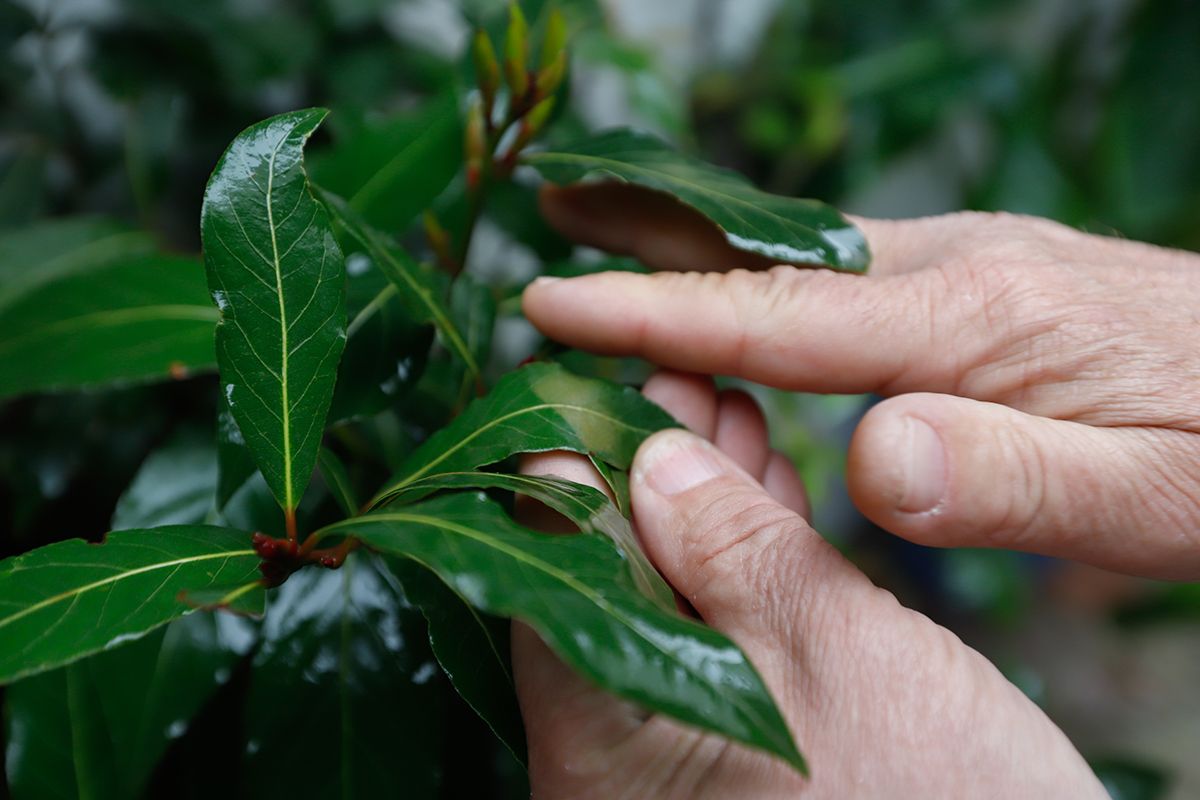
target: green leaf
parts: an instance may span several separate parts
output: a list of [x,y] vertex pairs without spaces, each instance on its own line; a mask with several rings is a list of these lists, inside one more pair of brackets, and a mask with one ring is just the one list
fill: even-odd
[[414,482],[391,497],[387,507],[393,507],[425,496],[434,491],[449,490],[498,488],[525,495],[537,500],[567,518],[582,531],[602,535],[613,541],[628,562],[635,583],[640,591],[662,608],[670,611],[676,608],[673,592],[641,550],[629,522],[603,493],[591,487],[552,477],[502,474],[479,472],[441,473]]
[[838,211],[817,201],[782,197],[762,192],[737,173],[707,164],[677,151],[655,137],[623,129],[602,133],[557,151],[529,153],[523,158],[546,178],[562,185],[587,180],[617,180],[668,194],[706,216],[721,229],[731,246],[781,262],[825,265],[846,271],[865,272],[870,257],[864,237]]
[[246,707],[246,797],[436,798],[444,728],[443,687],[426,641],[421,617],[372,554],[356,553],[336,572],[308,568],[291,576],[275,597],[263,628],[263,644],[256,655]]
[[504,376],[487,396],[474,402],[453,422],[433,435],[405,461],[395,478],[375,497],[374,506],[421,478],[448,472],[467,472],[518,453],[563,450],[592,454],[622,469],[628,468],[640,443],[656,431],[679,425],[667,414],[635,390],[605,381],[577,376],[553,363],[534,363]]
[[400,509],[386,509],[324,528],[318,535],[339,534],[356,537],[370,548],[421,562],[475,607],[497,616],[510,616],[531,625],[558,656],[596,684],[640,705],[777,755],[802,771],[805,766],[783,719],[755,668],[732,642],[706,626],[660,609],[636,590],[623,558],[609,541],[597,535],[553,536],[535,533],[514,524],[498,506],[481,495],[455,494]]
[[102,546],[76,539],[54,544],[0,562],[0,684],[56,667],[145,633],[193,610],[177,598],[180,592],[249,582],[255,579],[258,559],[249,545],[249,533],[210,526],[173,526],[113,533]]
[[330,414],[331,422],[371,416],[393,406],[410,391],[423,373],[433,337],[431,325],[415,322],[398,296],[397,286],[389,282],[366,254],[348,251],[347,272],[348,340],[341,362]]
[[420,608],[427,621],[429,641],[434,655],[457,692],[485,722],[497,737],[521,764],[527,764],[525,731],[515,693],[510,655],[510,621],[478,612],[434,574],[419,564],[405,559],[392,558],[385,561],[386,567],[400,582],[406,596]]
[[415,322],[428,322],[434,325],[445,342],[448,349],[462,359],[471,375],[477,377],[481,375],[480,365],[442,299],[446,295],[441,286],[442,276],[420,266],[401,248],[384,235],[370,226],[340,198],[325,191],[322,196],[332,216],[352,243],[368,255],[397,289],[397,295]]
[[462,164],[462,133],[456,95],[448,92],[414,113],[406,113],[366,125],[350,134],[325,153],[314,154],[312,172],[314,181],[322,187],[347,199],[350,206],[370,225],[393,231],[401,231],[445,189]]
[[[477,281],[469,275],[463,274],[455,280],[450,293],[450,314],[475,362],[482,369],[491,352],[497,309],[490,287]],[[460,361],[453,370],[457,391],[451,408],[462,409],[478,390],[482,390],[481,377],[475,374]],[[449,349],[450,343],[442,341]]]
[[203,522],[214,506],[214,498],[218,480],[216,452],[211,440],[194,432],[184,432],[148,456],[131,483],[118,501],[111,524],[112,531],[177,524],[197,524]]
[[358,514],[359,504],[345,466],[337,456],[329,448],[322,447],[318,456],[318,466],[323,479],[342,511],[349,517]]
[[313,198],[303,167],[303,144],[328,113],[323,109],[308,109],[275,116],[246,130],[235,139],[216,167],[206,189],[202,217],[202,234],[210,289],[223,318],[217,328],[217,358],[231,411],[259,468],[286,514],[293,514],[313,472],[345,340],[344,264],[323,205]]
[[38,286],[70,276],[125,261],[135,260],[154,253],[156,247],[151,237],[145,233],[131,230],[123,224],[101,218],[76,217],[62,220],[44,221],[0,234],[0,312]]
[[24,679],[6,689],[8,712],[7,765],[14,799],[81,796],[124,798],[141,796],[158,762],[171,742],[189,730],[191,720],[218,688],[230,679],[234,665],[256,639],[250,624],[229,615],[192,614],[133,642],[99,653],[61,669]]
[[14,800],[43,800],[47,798],[115,800],[123,796],[122,780],[117,770],[115,745],[108,737],[99,693],[81,664],[73,664],[58,670],[26,679],[8,688],[6,702],[8,715],[6,758],[10,789]]
[[166,256],[146,256],[68,274],[24,292],[0,310],[0,396],[43,390],[66,389],[141,380],[181,378],[193,370],[210,368],[214,364],[213,329],[219,315],[208,300],[200,265],[189,259]]

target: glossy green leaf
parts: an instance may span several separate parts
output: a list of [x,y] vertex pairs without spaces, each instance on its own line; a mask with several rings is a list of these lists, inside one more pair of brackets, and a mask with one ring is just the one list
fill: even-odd
[[0,237],[0,312],[40,285],[122,262],[136,260],[154,253],[156,249],[152,237],[143,232],[131,230],[124,224],[102,218],[76,217],[66,219],[41,222],[3,233]]
[[255,658],[246,710],[246,795],[255,797],[436,798],[444,714],[439,670],[429,651],[420,613],[408,603],[401,589],[369,553],[355,553],[339,571],[308,569],[292,575],[275,596],[263,629],[263,643]]
[[487,396],[475,401],[453,422],[432,436],[406,460],[394,479],[376,496],[375,505],[421,478],[448,472],[466,472],[522,452],[540,452],[559,449],[592,454],[620,468],[629,468],[640,442],[656,431],[679,425],[667,414],[632,388],[576,375],[553,363],[534,363],[504,376]]
[[125,798],[141,796],[157,764],[171,742],[186,733],[194,716],[220,686],[229,680],[236,662],[256,640],[252,626],[230,615],[191,614],[137,640],[97,654],[63,668],[21,680],[6,689],[8,710],[7,763],[14,800],[60,797]]
[[194,370],[211,368],[214,362],[213,331],[218,315],[207,298],[202,269],[191,259],[166,256],[144,256],[69,274],[27,290],[0,310],[0,396],[43,390],[65,389],[150,379],[165,380],[182,377]]
[[583,531],[602,535],[614,542],[627,560],[635,583],[640,591],[662,608],[673,611],[676,607],[673,592],[641,550],[629,522],[603,493],[591,487],[554,477],[500,474],[481,472],[461,472],[457,473],[439,473],[410,484],[391,497],[387,507],[394,507],[428,495],[432,491],[448,490],[500,488],[533,498],[561,514]]
[[703,214],[721,229],[731,246],[778,261],[802,264],[822,264],[842,270],[861,272],[866,270],[870,256],[864,237],[838,211],[817,201],[782,197],[762,192],[737,173],[713,166],[675,150],[656,137],[621,129],[605,132],[555,151],[529,153],[523,158],[550,180],[562,185],[587,180],[612,180],[626,182],[670,195]]
[[218,477],[216,452],[211,439],[194,432],[184,432],[146,458],[130,485],[118,500],[110,528],[115,531],[164,525],[202,523],[213,509]]
[[462,133],[456,95],[446,93],[414,113],[405,113],[380,121],[371,121],[346,137],[325,153],[314,154],[312,172],[314,181],[324,188],[347,199],[349,204],[368,224],[391,231],[400,231],[431,203],[456,174],[462,163]]
[[370,226],[339,197],[326,192],[321,195],[332,216],[351,243],[367,254],[397,289],[397,295],[415,322],[428,322],[433,324],[446,343],[447,348],[461,359],[472,376],[480,376],[480,366],[444,302],[443,276],[423,267],[386,236]]
[[249,546],[250,534],[241,531],[205,526],[174,526],[112,533],[102,546],[76,539],[54,544],[0,562],[0,684],[55,667],[143,634],[193,610],[177,598],[181,591],[240,584],[256,579],[258,559]]
[[426,619],[431,650],[456,691],[486,723],[497,737],[522,765],[527,761],[525,730],[516,699],[510,654],[510,622],[478,611],[434,574],[419,564],[406,559],[386,559],[386,568],[399,580],[407,597],[420,608]]
[[706,626],[659,608],[637,590],[623,559],[611,542],[597,535],[554,536],[535,533],[516,525],[499,507],[481,494],[460,493],[397,509],[388,508],[325,528],[320,535],[354,535],[370,548],[423,563],[475,607],[497,616],[511,616],[531,625],[565,662],[600,686],[648,708],[774,754],[803,770],[803,763],[785,723],[755,668],[732,642]]
[[313,197],[303,166],[303,145],[327,114],[324,109],[308,109],[275,116],[240,133],[223,156],[208,183],[202,213],[202,233],[209,286],[222,317],[217,329],[217,358],[227,399],[248,447],[281,506],[290,513],[296,508],[313,472],[345,340],[344,265],[323,205]]

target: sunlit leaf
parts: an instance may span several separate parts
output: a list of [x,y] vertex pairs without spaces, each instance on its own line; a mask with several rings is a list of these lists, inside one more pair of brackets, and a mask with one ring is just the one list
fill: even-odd
[[457,419],[435,434],[407,459],[393,480],[377,495],[376,504],[420,479],[444,472],[466,472],[522,452],[539,452],[559,449],[592,454],[620,468],[628,468],[640,443],[655,431],[677,426],[676,421],[634,389],[599,380],[580,377],[553,363],[533,363],[503,377],[488,395],[472,403]]

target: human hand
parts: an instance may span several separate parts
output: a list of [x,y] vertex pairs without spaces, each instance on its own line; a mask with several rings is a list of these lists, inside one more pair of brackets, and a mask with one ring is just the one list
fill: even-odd
[[[640,448],[631,474],[631,499],[638,536],[648,556],[704,621],[737,641],[760,671],[813,768],[808,781],[777,760],[658,716],[648,716],[585,682],[554,657],[529,627],[513,626],[514,671],[528,736],[531,784],[534,798],[670,799],[912,797],[1097,798],[1107,796],[1092,772],[1059,730],[987,661],[945,630],[877,588],[807,525],[804,489],[789,461],[769,449],[765,422],[753,400],[739,392],[716,393],[710,380],[663,372],[647,383],[644,392],[699,435],[670,430],[652,437]],[[569,453],[527,456],[525,470],[603,486],[587,460]],[[527,504],[519,510],[528,525],[557,528],[547,510]]]
[[1200,578],[1200,255],[1084,234],[1043,219],[970,213],[908,221],[858,220],[875,254],[871,277],[780,267],[763,271],[707,272],[735,267],[761,267],[761,259],[731,249],[707,222],[659,195],[610,185],[545,190],[542,207],[548,219],[568,236],[609,251],[632,254],[658,268],[698,270],[702,273],[663,272],[650,276],[614,272],[560,281],[539,280],[525,292],[525,313],[548,337],[599,353],[637,355],[667,367],[701,373],[735,375],[775,387],[816,392],[876,392],[891,397],[868,412],[851,442],[847,474],[851,496],[864,513],[883,528],[916,542],[939,546],[1006,547],[1074,559],[1118,571],[1168,579]]

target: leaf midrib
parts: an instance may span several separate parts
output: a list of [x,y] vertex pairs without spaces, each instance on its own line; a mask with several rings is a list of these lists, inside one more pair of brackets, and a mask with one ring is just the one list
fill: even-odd
[[421,468],[383,490],[372,502],[372,506],[398,490],[404,488],[427,474],[434,468],[473,440],[496,426],[522,415],[548,409],[566,409],[592,415],[629,430],[651,435],[652,430],[629,424],[617,418],[586,407],[562,403],[544,403],[523,408],[491,419],[445,450],[437,457]]
[[290,363],[286,307],[282,283],[282,270],[273,213],[273,184],[275,172],[275,161],[279,150],[290,135],[290,131],[280,137],[271,153],[268,163],[268,177],[265,202],[271,239],[273,263],[280,318],[281,340],[280,359],[281,411],[285,504],[285,512],[291,513],[295,507],[292,465],[291,420],[290,416],[288,367]]
[[110,576],[58,594],[21,609],[7,617],[0,617],[0,628],[55,604],[107,585],[131,578],[137,575],[177,566],[222,558],[226,559],[245,556],[255,556],[254,549],[246,549],[209,553],[146,565]]

